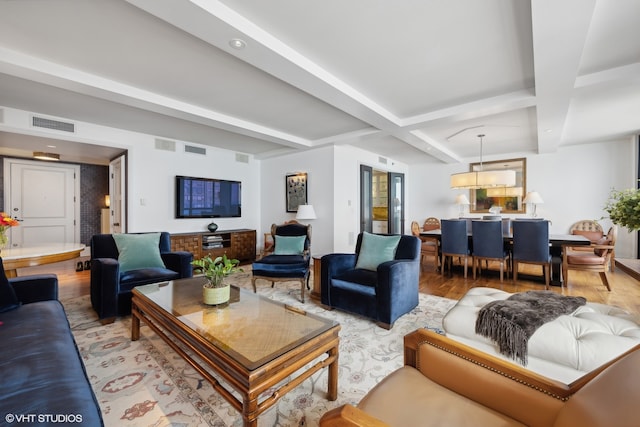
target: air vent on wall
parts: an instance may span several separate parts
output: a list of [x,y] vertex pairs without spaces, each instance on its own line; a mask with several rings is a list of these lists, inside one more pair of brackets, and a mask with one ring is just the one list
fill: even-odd
[[249,156],[246,154],[240,153],[236,153],[235,156],[236,162],[245,163],[249,163]]
[[206,155],[206,149],[204,148],[194,146],[186,145],[185,146],[185,152],[193,153],[195,154]]
[[155,141],[155,148],[159,150],[171,151],[175,152],[176,148],[176,142],[171,140],[156,138]]
[[388,162],[387,158],[381,157],[379,157],[379,163],[385,164],[389,163]]
[[33,116],[32,119],[32,126],[68,132],[75,133],[75,125],[72,123],[64,122],[45,118],[41,117]]

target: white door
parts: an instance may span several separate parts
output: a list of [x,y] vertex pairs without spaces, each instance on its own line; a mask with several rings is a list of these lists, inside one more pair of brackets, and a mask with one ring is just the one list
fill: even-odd
[[5,159],[5,171],[8,171],[8,185],[5,185],[5,196],[7,213],[20,222],[20,226],[11,228],[10,237],[10,247],[35,246],[50,243],[77,243],[79,239],[79,186],[80,170],[78,165],[64,164],[55,164],[15,159]]
[[125,156],[123,155],[115,159],[110,162],[109,171],[110,216],[110,233],[121,233],[126,232],[125,214],[124,216],[125,208],[126,193],[125,184],[126,183],[125,176],[126,171],[125,164]]

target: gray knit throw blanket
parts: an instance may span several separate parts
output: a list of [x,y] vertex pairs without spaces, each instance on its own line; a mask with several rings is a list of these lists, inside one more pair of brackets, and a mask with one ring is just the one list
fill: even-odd
[[519,362],[525,367],[528,362],[528,340],[538,328],[545,323],[553,320],[562,315],[571,313],[586,303],[586,299],[582,297],[570,297],[557,294],[552,291],[529,291],[521,293],[517,293],[504,300],[492,301],[480,309],[476,322],[475,332],[489,338],[497,343],[501,353]]

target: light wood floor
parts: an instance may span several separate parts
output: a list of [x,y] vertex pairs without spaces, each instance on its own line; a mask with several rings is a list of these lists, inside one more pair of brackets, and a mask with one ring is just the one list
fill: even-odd
[[[490,265],[490,271],[483,271],[481,277],[474,281],[470,270],[468,279],[464,279],[460,270],[443,276],[436,272],[433,265],[425,261],[422,267],[420,282],[420,292],[453,299],[460,299],[470,288],[482,286],[500,289],[511,293],[529,290],[537,290],[544,289],[544,283],[541,277],[539,279],[533,276],[541,274],[541,267],[522,265],[518,281],[515,285],[510,278],[500,282],[496,265]],[[609,274],[612,291],[610,292],[601,284],[599,276],[595,273],[575,271],[570,271],[568,284],[561,288],[552,286],[551,290],[567,295],[578,296],[584,296],[588,301],[617,306],[633,314],[640,323],[640,282],[626,273],[621,268],[616,268],[614,272]],[[58,275],[60,286],[60,298],[65,299],[89,294],[90,271],[75,272],[76,261],[67,261],[59,263],[22,269],[18,270],[18,275],[22,276],[30,274],[47,273],[54,273]],[[524,274],[524,281],[520,276]]]

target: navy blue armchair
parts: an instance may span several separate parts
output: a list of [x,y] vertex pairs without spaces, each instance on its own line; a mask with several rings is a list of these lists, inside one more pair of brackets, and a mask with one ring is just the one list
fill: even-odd
[[101,234],[92,236],[90,244],[91,254],[91,268],[90,291],[92,305],[101,320],[112,320],[116,317],[131,314],[131,292],[134,287],[142,285],[191,277],[193,276],[193,268],[191,264],[194,255],[189,252],[171,252],[170,234],[166,232],[160,233],[159,246],[160,256],[165,267],[138,268],[126,271],[121,271],[119,259],[119,250],[112,234]]
[[336,253],[323,256],[321,260],[321,301],[323,305],[361,315],[375,320],[378,325],[386,329],[391,329],[396,320],[417,306],[419,302],[420,249],[421,241],[416,236],[401,235],[393,260],[380,263],[375,271],[355,267],[362,248],[363,233],[358,236],[355,254]]

